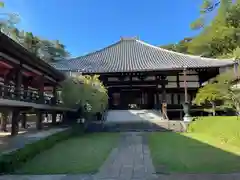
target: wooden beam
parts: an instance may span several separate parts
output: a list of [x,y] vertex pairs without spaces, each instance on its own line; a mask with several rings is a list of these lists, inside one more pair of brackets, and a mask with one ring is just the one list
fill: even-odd
[[9,62],[10,60],[11,64],[15,63],[13,64],[20,64],[20,61],[2,52],[0,52],[0,56],[4,59],[1,59],[6,62]]
[[168,81],[166,80],[157,80],[159,81],[153,80],[155,81],[120,81],[108,82],[110,81],[106,82],[102,82],[105,83],[103,84],[107,86],[120,85],[133,85],[131,86],[138,85],[144,85],[144,84],[157,86],[159,83],[159,85],[163,84],[167,84]]

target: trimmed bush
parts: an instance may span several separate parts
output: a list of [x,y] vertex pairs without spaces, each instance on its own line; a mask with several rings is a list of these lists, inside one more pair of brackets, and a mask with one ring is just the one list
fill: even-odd
[[45,150],[49,149],[59,142],[67,139],[73,136],[79,135],[82,131],[79,127],[75,127],[64,131],[60,132],[47,137],[38,141],[26,145],[22,148],[2,155],[0,157],[0,172],[1,174],[14,172],[17,169],[24,163],[35,157],[38,154]]

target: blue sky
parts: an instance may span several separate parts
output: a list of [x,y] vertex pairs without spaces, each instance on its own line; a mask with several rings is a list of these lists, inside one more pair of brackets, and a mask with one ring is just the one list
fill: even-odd
[[121,36],[137,36],[142,40],[154,45],[159,45],[171,43],[175,43],[184,38],[195,35],[197,32],[191,30],[189,24],[199,16],[199,10],[202,0],[122,0],[120,1],[106,0],[25,0],[5,0],[5,7],[7,11],[19,13],[22,19],[18,27],[27,31],[31,31],[38,36],[53,40],[59,39],[62,43],[66,45],[68,51],[74,56],[79,56],[104,47],[119,40]]

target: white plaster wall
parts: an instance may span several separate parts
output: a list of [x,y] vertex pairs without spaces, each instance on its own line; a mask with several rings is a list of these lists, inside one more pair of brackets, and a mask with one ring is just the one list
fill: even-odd
[[[187,82],[187,87],[195,88],[199,87],[199,82]],[[180,87],[183,88],[184,88],[184,82],[180,82]]]
[[[186,79],[188,81],[199,81],[199,79],[198,75],[190,75],[192,76],[187,76]],[[184,76],[179,76],[179,80],[181,81],[184,81]]]
[[168,82],[168,85],[167,83],[166,88],[177,88],[177,83],[175,82]]
[[169,81],[177,81],[177,76],[167,76],[166,80],[167,79]]

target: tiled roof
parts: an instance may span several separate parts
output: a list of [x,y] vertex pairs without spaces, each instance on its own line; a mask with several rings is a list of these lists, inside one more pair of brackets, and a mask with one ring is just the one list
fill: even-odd
[[221,60],[183,54],[167,50],[151,45],[139,40],[129,38],[131,39],[122,39],[116,43],[102,49],[86,55],[68,60],[62,61],[58,63],[52,64],[55,67],[60,70],[67,70],[78,71],[88,73],[99,73],[122,72],[133,72],[166,70],[187,68],[197,68],[218,67],[229,66],[233,64],[233,60]]

